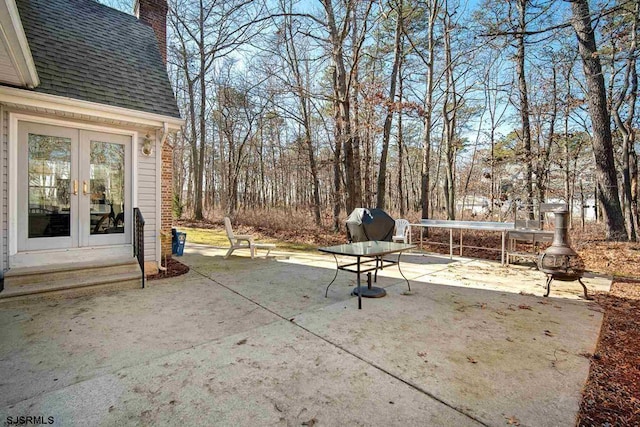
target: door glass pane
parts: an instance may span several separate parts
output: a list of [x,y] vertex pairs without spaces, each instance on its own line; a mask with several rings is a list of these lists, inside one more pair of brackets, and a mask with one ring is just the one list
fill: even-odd
[[70,183],[71,161],[71,139],[30,133],[28,139],[28,238],[34,238],[70,236]]
[[124,233],[124,198],[125,187],[124,160],[125,148],[122,144],[94,141],[90,141],[90,190],[91,194],[90,209],[91,224],[90,231],[91,235],[101,234]]

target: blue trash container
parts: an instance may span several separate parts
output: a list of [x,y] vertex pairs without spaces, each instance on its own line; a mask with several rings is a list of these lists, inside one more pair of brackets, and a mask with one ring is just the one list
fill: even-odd
[[177,256],[181,256],[183,255],[184,247],[186,242],[186,238],[187,234],[185,233],[177,232],[177,247],[176,254]]
[[173,227],[171,231],[172,233],[172,254],[176,254],[178,249],[178,245],[177,230],[174,228]]

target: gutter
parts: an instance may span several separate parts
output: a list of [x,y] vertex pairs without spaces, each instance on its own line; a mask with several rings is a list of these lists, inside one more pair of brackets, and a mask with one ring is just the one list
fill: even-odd
[[110,119],[118,121],[133,123],[154,128],[167,128],[172,131],[178,131],[185,123],[184,119],[153,113],[82,100],[37,92],[5,86],[0,86],[0,97],[3,103],[23,105],[29,107],[56,110],[77,114]]

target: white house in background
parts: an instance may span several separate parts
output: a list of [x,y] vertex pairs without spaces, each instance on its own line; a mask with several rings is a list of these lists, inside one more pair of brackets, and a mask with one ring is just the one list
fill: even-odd
[[478,196],[468,195],[459,199],[456,203],[456,210],[463,213],[465,217],[470,216],[474,217],[488,214],[490,209],[490,202],[489,198],[482,196]]
[[145,262],[146,267],[157,267],[163,251],[170,251],[170,238],[165,242],[160,237],[162,230],[170,236],[171,220],[172,147],[167,144],[167,136],[183,125],[166,70],[166,0],[136,0],[137,17],[129,15],[90,0],[0,0],[0,192],[2,199],[0,214],[0,269],[8,280],[14,271],[45,271],[49,265],[53,271],[75,263],[85,265],[105,264],[132,257],[133,208],[138,207],[146,222],[144,230]]
[[[584,205],[581,205],[580,200],[574,200],[572,211],[571,215],[574,221],[580,220],[582,214],[582,210],[584,210],[584,216],[586,221],[596,221],[596,204],[594,198],[584,199]],[[547,200],[547,203],[566,203],[565,199],[555,198],[551,198]]]

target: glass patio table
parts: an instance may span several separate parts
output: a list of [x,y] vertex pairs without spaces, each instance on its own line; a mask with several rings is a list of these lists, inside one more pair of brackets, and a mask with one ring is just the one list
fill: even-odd
[[[375,272],[374,280],[377,281],[377,271],[389,265],[397,265],[400,273],[407,283],[410,292],[410,284],[400,268],[400,257],[402,252],[417,247],[416,245],[383,241],[365,241],[318,248],[320,252],[328,253],[333,255],[336,262],[336,273],[333,279],[326,288],[325,297],[327,297],[329,288],[335,281],[340,270],[356,273],[357,277],[357,287],[353,290],[352,294],[358,296],[358,308],[361,309],[361,300],[362,296],[374,298],[386,296],[386,292],[383,288],[371,287],[371,271]],[[340,265],[337,255],[357,258],[356,261]],[[368,282],[366,288],[362,290],[360,276],[361,273],[367,273]],[[398,254],[397,260],[384,259],[384,255]]]

